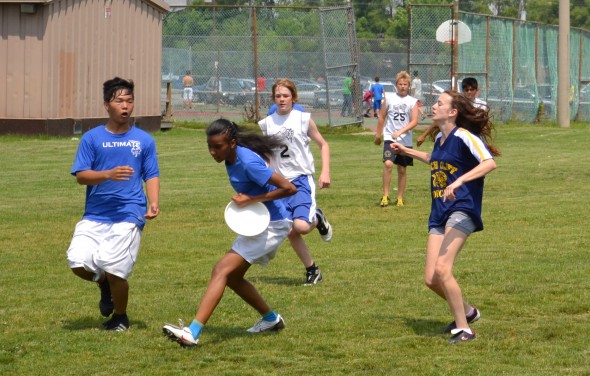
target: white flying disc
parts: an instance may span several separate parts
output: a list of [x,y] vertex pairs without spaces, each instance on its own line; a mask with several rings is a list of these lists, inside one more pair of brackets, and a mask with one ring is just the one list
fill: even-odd
[[267,208],[263,203],[259,202],[241,208],[232,200],[226,207],[224,216],[226,222],[230,229],[240,235],[247,236],[254,236],[259,234],[266,230],[270,221],[270,214]]

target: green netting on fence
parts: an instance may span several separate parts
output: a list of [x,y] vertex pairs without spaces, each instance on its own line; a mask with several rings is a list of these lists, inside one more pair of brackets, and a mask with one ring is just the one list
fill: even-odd
[[[496,121],[503,122],[509,121],[532,122],[543,120],[555,120],[557,112],[557,66],[558,28],[554,26],[523,22],[517,20],[459,12],[459,20],[469,27],[471,34],[470,42],[456,44],[458,64],[457,78],[474,77],[478,80],[481,98],[487,101]],[[428,75],[425,81],[434,85],[448,79],[452,64],[452,47],[435,41],[435,31],[438,25],[451,18],[449,6],[412,5],[410,9],[410,53],[409,64],[410,70],[419,67],[426,72],[440,72],[434,75]],[[572,120],[590,121],[590,32],[572,28],[570,35],[570,82],[566,84],[570,89],[569,107]]]

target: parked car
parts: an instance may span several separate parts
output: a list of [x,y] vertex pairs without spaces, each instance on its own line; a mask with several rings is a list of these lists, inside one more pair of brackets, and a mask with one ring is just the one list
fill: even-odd
[[319,92],[322,88],[320,84],[314,83],[300,83],[296,85],[297,89],[298,97],[298,103],[303,104],[310,105],[314,105],[315,102],[316,92]]
[[204,86],[203,90],[198,90],[197,92],[200,98],[203,98],[205,103],[213,104],[218,103],[230,105],[240,105],[253,100],[254,96],[252,89],[251,83],[244,79],[225,77],[211,77]]
[[[384,88],[384,93],[396,93],[397,91],[395,86],[393,82],[389,81],[379,81],[379,82]],[[368,90],[370,90],[371,86],[376,83],[376,82],[372,80],[367,80],[369,81],[366,81],[362,88],[362,93],[363,93]]]

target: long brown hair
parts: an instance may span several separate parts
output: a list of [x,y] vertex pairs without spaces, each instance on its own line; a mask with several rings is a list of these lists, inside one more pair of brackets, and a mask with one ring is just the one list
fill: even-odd
[[495,130],[489,114],[489,109],[483,109],[474,106],[472,101],[456,91],[450,90],[443,92],[451,97],[451,108],[457,109],[458,113],[456,121],[456,125],[467,130],[472,133],[480,137],[486,145],[493,157],[494,156],[500,156],[501,152],[497,147],[493,145],[493,136],[492,134]]

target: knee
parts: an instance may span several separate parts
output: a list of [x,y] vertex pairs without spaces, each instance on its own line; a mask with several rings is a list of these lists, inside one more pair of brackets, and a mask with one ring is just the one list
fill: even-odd
[[445,265],[443,264],[437,264],[435,267],[434,275],[434,279],[440,284],[444,284],[445,281],[452,277],[451,269]]
[[432,290],[436,290],[439,286],[440,288],[440,283],[438,279],[437,279],[435,275],[427,275],[424,280],[427,287]]
[[384,161],[384,167],[387,171],[391,171],[393,167],[393,162],[389,160],[385,160],[387,161]]
[[295,219],[293,223],[293,225],[289,233],[289,238],[291,239],[299,237],[301,235],[305,235],[309,233],[315,227],[313,223],[310,223],[300,219]]

